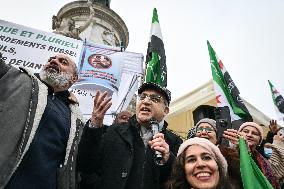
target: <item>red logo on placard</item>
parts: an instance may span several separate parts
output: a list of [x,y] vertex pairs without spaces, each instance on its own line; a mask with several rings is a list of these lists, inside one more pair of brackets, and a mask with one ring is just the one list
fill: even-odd
[[105,55],[99,54],[94,54],[90,56],[89,55],[88,62],[92,67],[99,69],[106,69],[112,66],[112,62],[110,58]]

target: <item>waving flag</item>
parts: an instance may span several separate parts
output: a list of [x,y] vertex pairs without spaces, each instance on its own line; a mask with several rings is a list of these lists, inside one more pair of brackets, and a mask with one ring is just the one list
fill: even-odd
[[284,99],[283,97],[278,91],[272,84],[268,79],[268,81],[269,85],[271,90],[273,102],[274,103],[276,112],[279,120],[283,120],[284,108]]
[[267,179],[263,174],[248,152],[247,146],[244,139],[240,138],[239,142],[240,156],[240,169],[243,186],[244,189],[273,189],[272,185],[270,183]]
[[153,82],[161,86],[166,87],[167,85],[167,74],[166,59],[163,41],[159,22],[158,17],[157,10],[158,9],[154,8],[153,13],[151,29],[150,36],[150,40],[148,44],[148,46],[146,58],[146,73],[145,78],[146,82]]
[[218,107],[225,107],[225,106],[229,107],[231,119],[233,121],[242,119],[246,121],[251,120],[252,120],[252,118],[249,112],[244,103],[239,95],[239,91],[235,85],[233,81],[221,60],[218,58],[214,50],[211,46],[208,40],[207,42],[210,58],[211,66],[213,81],[217,104]]

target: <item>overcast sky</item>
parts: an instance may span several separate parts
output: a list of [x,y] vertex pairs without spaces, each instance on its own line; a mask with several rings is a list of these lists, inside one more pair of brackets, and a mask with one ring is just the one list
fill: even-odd
[[[145,54],[148,42],[153,8],[157,7],[167,57],[168,75],[168,87],[172,92],[173,99],[180,97],[202,85],[212,78],[206,40],[209,40],[212,46],[230,74],[240,92],[242,97],[268,116],[276,119],[269,86],[267,80],[269,79],[283,96],[284,92],[284,10],[284,0],[278,0],[176,0],[112,0],[110,7],[123,19],[127,26],[130,34],[129,47],[125,50]],[[56,15],[60,8],[72,0],[29,0],[21,1],[17,0],[2,1],[0,11],[1,19],[34,28],[50,32],[52,23],[52,15]]]

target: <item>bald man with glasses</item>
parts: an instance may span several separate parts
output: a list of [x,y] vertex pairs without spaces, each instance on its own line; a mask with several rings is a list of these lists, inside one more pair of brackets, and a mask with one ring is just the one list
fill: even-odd
[[[94,106],[92,116],[84,129],[81,141],[79,145],[78,163],[82,178],[81,187],[83,189],[93,188],[100,189],[157,189],[161,189],[165,188],[165,183],[170,175],[172,165],[176,158],[177,151],[182,141],[178,136],[166,129],[168,125],[164,119],[169,112],[169,105],[171,98],[170,91],[163,87],[154,83],[144,83],[138,90],[138,100],[136,106],[136,114],[120,127],[112,126],[105,131],[102,126],[103,120],[105,113],[111,105],[111,97],[108,97],[107,92],[103,93],[97,92],[94,102]],[[152,120],[156,120],[158,127],[158,133],[153,136],[151,126]],[[161,160],[158,164],[154,157],[157,150],[161,155]]]

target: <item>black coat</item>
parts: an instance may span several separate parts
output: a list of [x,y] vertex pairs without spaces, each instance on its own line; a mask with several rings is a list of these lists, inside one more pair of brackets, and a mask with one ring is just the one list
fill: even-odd
[[104,128],[100,128],[96,129],[85,126],[79,147],[78,158],[78,166],[82,174],[81,189],[114,189],[129,189],[133,188],[138,189],[155,189],[164,188],[163,185],[167,180],[170,174],[172,165],[176,158],[175,156],[182,141],[179,137],[166,129],[167,125],[166,121],[162,132],[165,137],[166,142],[169,144],[171,153],[168,162],[162,166],[158,166],[154,164],[153,155],[153,151],[148,147],[145,153],[145,147],[137,129],[138,123],[134,115],[127,123],[120,125],[112,125],[104,134]]

